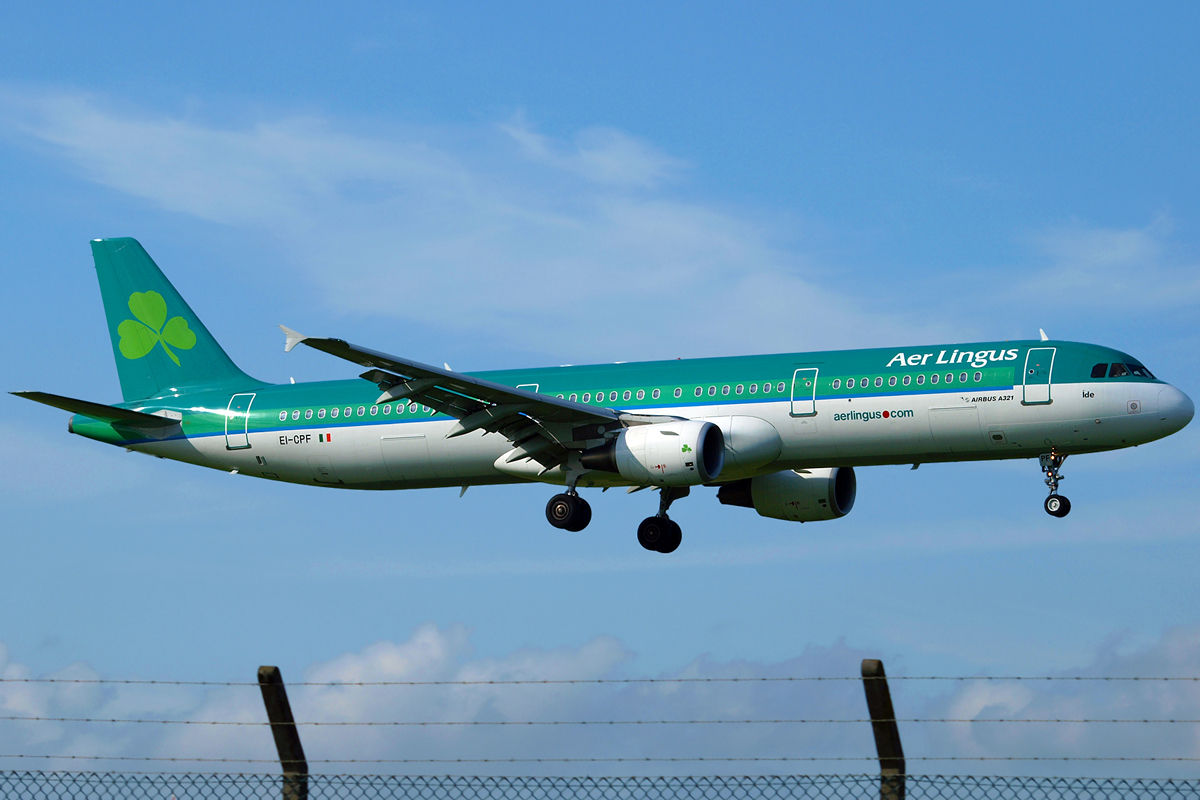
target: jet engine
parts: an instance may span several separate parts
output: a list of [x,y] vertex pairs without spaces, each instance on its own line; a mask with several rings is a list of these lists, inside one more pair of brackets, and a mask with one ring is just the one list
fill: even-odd
[[603,445],[583,452],[581,456],[582,466],[587,469],[617,473],[634,483],[664,486],[689,486],[710,482],[720,474],[725,459],[725,445],[721,429],[709,422],[694,420],[627,427],[615,438]]
[[718,491],[718,499],[723,504],[753,508],[762,516],[791,521],[817,521],[838,518],[848,514],[854,505],[856,494],[856,478],[852,467],[841,467],[807,470],[787,470],[725,484]]

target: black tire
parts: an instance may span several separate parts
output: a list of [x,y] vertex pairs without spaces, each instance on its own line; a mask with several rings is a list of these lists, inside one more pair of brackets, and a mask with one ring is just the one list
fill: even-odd
[[570,525],[574,524],[579,519],[581,502],[578,497],[562,493],[551,498],[546,507],[546,516],[548,521],[553,527],[561,529],[570,529]]
[[564,529],[573,532],[579,532],[586,528],[590,522],[592,517],[592,511],[589,504],[581,498],[575,496],[578,506],[576,518],[571,524],[564,526]]
[[658,547],[658,552],[666,554],[673,552],[678,548],[682,540],[682,532],[680,526],[672,520],[667,520],[669,529],[665,537]]
[[1071,511],[1071,505],[1069,499],[1064,496],[1058,495],[1049,495],[1044,502],[1044,508],[1047,513],[1053,516],[1060,518],[1064,517]]
[[654,516],[644,519],[638,528],[637,537],[642,547],[648,550],[658,552],[661,543],[668,534],[670,529],[669,525],[670,521],[664,518]]

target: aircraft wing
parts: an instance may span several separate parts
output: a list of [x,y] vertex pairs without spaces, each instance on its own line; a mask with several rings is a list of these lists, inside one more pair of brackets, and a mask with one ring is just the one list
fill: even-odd
[[12,392],[12,394],[44,404],[111,423],[117,423],[142,428],[163,428],[180,424],[177,420],[117,407],[41,392]]
[[501,434],[515,445],[506,461],[531,458],[549,469],[562,462],[568,449],[583,449],[587,440],[602,439],[606,431],[612,431],[629,424],[617,410],[583,404],[516,388],[357,346],[340,339],[307,337],[280,325],[287,336],[286,352],[301,343],[371,369],[360,376],[378,385],[383,392],[376,402],[385,403],[401,400],[415,401],[459,420],[459,424],[446,436],[450,438],[477,430]]

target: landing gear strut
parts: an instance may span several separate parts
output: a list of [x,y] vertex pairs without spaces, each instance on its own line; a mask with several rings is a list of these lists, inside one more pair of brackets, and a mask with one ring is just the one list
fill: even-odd
[[1046,476],[1045,482],[1049,489],[1049,494],[1044,503],[1044,509],[1050,515],[1061,518],[1066,516],[1071,511],[1071,505],[1069,499],[1058,494],[1058,483],[1065,478],[1059,473],[1059,469],[1067,456],[1053,451],[1039,457],[1041,469]]
[[687,496],[691,490],[687,487],[663,487],[661,491],[659,512],[656,516],[648,517],[639,525],[637,533],[638,541],[645,549],[662,553],[670,553],[677,549],[682,539],[681,527],[667,516],[667,511],[674,500]]

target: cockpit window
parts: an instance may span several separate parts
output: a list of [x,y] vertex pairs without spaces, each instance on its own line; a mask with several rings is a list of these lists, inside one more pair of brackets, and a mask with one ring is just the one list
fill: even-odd
[[1126,366],[1121,363],[1113,363],[1110,368],[1108,377],[1111,378],[1124,377],[1129,375],[1130,373]]
[[1132,363],[1125,365],[1133,376],[1154,379],[1154,377],[1150,371],[1140,364]]
[[1104,378],[1107,374],[1108,364],[1104,363],[1100,363],[1093,366],[1090,377],[1093,379]]

